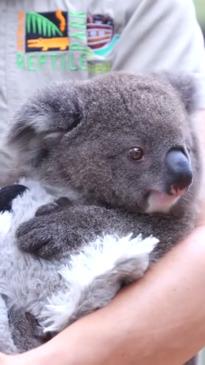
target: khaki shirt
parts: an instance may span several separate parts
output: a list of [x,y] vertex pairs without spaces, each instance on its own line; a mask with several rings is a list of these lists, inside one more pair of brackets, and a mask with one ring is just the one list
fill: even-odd
[[[15,112],[24,101],[38,88],[48,84],[53,81],[76,79],[86,79],[111,70],[124,70],[132,72],[145,72],[167,70],[180,72],[192,72],[198,75],[200,80],[205,80],[205,60],[203,42],[203,38],[196,19],[192,0],[128,0],[124,1],[106,0],[27,0],[0,0],[0,45],[0,135],[2,136],[11,122]],[[205,106],[205,92],[201,87],[201,106]]]

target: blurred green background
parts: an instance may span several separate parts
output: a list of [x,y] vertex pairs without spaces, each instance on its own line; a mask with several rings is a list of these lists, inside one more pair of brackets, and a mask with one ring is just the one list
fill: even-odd
[[205,0],[194,0],[195,5],[196,9],[197,16],[200,24],[202,28],[204,34],[205,36]]

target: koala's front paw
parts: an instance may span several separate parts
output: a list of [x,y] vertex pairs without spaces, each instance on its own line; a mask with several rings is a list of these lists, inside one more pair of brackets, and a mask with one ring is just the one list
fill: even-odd
[[16,233],[17,243],[18,247],[22,250],[26,252],[31,253],[43,258],[54,258],[58,257],[60,253],[64,252],[69,243],[68,236],[67,224],[64,222],[63,217],[58,217],[58,213],[52,214],[39,216],[32,219],[20,225]]

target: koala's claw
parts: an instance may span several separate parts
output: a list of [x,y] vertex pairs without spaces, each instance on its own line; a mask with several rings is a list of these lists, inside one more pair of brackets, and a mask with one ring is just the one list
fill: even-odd
[[48,204],[44,205],[43,205],[39,208],[38,209],[35,214],[35,216],[39,216],[48,214],[52,213],[57,210],[58,210],[59,207],[57,203],[55,202],[51,203]]
[[65,207],[72,205],[72,203],[69,199],[65,197],[62,197],[53,202],[43,205],[36,211],[35,216],[39,216],[49,214],[60,210],[64,208]]

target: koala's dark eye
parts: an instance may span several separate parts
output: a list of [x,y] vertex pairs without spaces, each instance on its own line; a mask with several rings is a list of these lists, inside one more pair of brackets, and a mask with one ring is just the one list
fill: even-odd
[[140,147],[134,147],[130,148],[130,149],[128,153],[129,158],[133,160],[136,160],[137,161],[142,159],[144,155],[143,149]]

